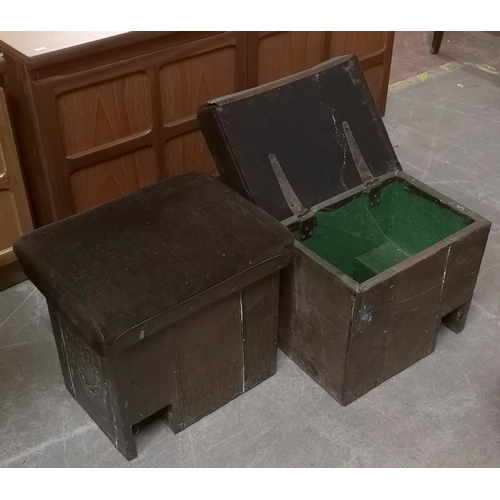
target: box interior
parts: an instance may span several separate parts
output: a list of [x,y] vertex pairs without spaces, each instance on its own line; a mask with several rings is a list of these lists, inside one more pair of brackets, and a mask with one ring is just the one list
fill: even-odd
[[363,282],[458,231],[469,224],[469,218],[453,211],[448,207],[425,197],[419,190],[402,181],[391,183],[382,187],[379,204],[371,207],[369,194],[365,192],[339,207],[331,207],[317,212],[317,226],[312,237],[302,242],[308,248],[359,283]]

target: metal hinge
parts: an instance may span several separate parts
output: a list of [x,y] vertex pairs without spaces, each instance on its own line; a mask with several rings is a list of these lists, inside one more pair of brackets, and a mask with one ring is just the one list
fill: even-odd
[[374,206],[380,204],[380,198],[381,184],[379,179],[373,176],[373,175],[365,161],[354,137],[350,128],[348,122],[343,122],[342,125],[347,141],[348,146],[358,172],[363,183],[369,192],[370,202],[370,206]]
[[289,229],[293,232],[300,231],[300,239],[304,240],[311,237],[313,234],[313,227],[316,226],[316,218],[314,213],[303,205],[294,191],[275,155],[271,153],[268,157],[281,190],[287,204],[293,214],[297,217],[298,221],[290,225]]

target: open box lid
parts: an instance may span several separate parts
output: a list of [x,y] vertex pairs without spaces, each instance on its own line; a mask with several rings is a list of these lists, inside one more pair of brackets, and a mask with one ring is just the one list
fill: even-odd
[[[224,182],[251,200],[279,220],[283,220],[291,216],[290,199],[285,199],[284,194],[287,180],[300,206],[309,208],[372,179],[394,170],[401,168],[356,56],[348,55],[332,59],[310,69],[268,84],[210,101],[198,110],[198,122]],[[277,164],[284,181],[278,182]]]

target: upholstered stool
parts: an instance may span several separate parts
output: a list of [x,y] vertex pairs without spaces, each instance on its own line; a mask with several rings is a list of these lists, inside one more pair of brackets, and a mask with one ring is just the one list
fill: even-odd
[[15,245],[15,252],[26,274],[46,297],[66,387],[123,455],[129,460],[137,456],[132,426],[153,414],[161,413],[175,434],[275,373],[278,318],[279,270],[288,263],[293,247],[293,236],[281,223],[212,177],[201,174],[187,174],[169,179],[88,211],[40,228],[22,237]]

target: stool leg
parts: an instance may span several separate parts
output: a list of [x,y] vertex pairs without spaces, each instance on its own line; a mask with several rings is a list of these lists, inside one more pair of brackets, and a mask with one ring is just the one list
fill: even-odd
[[442,323],[451,330],[457,334],[461,332],[464,328],[470,306],[472,298],[471,296],[464,304],[451,312],[442,318]]
[[184,421],[184,413],[182,407],[181,401],[176,401],[168,406],[162,417],[166,425],[176,434],[184,430],[187,425]]
[[115,437],[114,444],[117,449],[128,461],[132,460],[137,457],[137,451],[136,444],[132,429],[131,427],[125,427],[118,430],[118,427],[115,431]]
[[440,32],[436,31],[434,33],[430,51],[432,54],[436,54],[439,52],[444,33],[444,31]]

